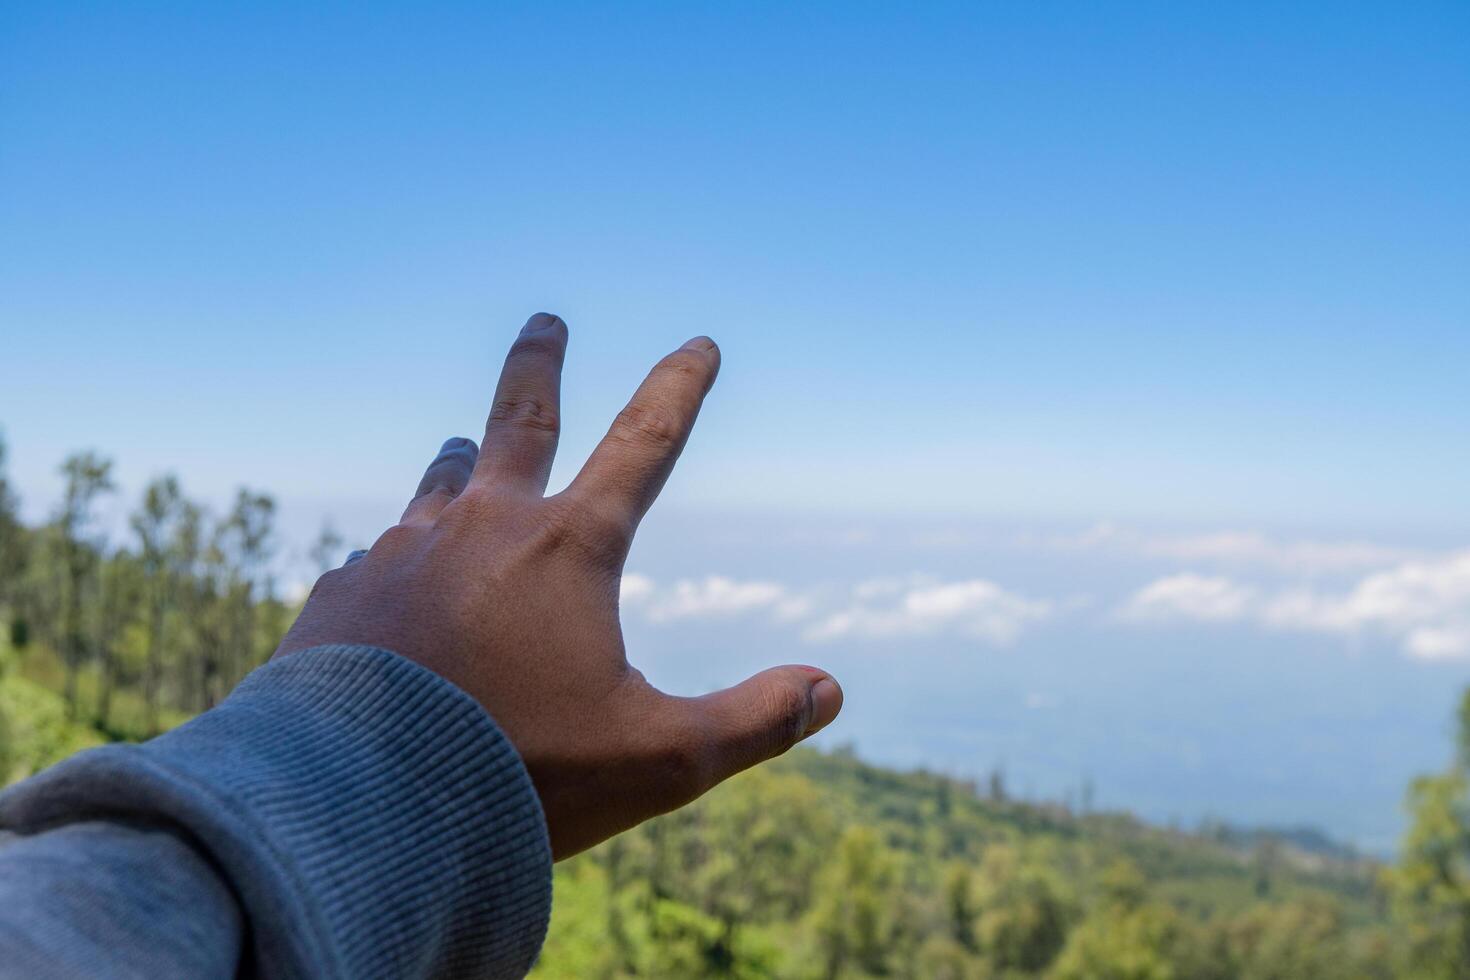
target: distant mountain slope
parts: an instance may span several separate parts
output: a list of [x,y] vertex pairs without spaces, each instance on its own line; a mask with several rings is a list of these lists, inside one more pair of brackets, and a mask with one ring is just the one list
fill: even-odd
[[1389,975],[1391,948],[1374,864],[1308,835],[1293,839],[1241,832],[1221,838],[1159,829],[1123,813],[1075,814],[1062,807],[983,798],[972,785],[928,773],[901,773],[865,764],[850,754],[801,751],[741,776],[684,810],[657,820],[558,867],[552,929],[537,975],[544,977],[1089,977],[1340,977]]

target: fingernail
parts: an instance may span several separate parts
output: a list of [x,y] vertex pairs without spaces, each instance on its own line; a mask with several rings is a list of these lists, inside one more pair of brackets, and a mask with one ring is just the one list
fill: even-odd
[[812,715],[805,733],[803,737],[807,737],[821,730],[834,720],[842,707],[843,694],[838,684],[829,677],[824,677],[811,688],[810,695],[812,706]]
[[551,327],[561,319],[555,315],[543,312],[539,312],[529,317],[521,332],[524,334]]
[[713,383],[714,373],[719,371],[721,360],[721,352],[713,340],[706,336],[700,336],[692,339],[683,344],[680,349],[696,352],[703,355],[711,369],[710,382]]
[[464,437],[451,437],[442,444],[439,454],[443,455],[466,448],[472,444],[472,440]]

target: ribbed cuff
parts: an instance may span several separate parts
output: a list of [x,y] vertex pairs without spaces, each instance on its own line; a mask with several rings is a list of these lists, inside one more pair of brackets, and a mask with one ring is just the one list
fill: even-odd
[[82,753],[0,796],[0,825],[28,833],[79,820],[124,816],[168,819],[188,834],[221,867],[249,916],[255,969],[266,976],[383,977],[519,977],[529,970],[544,938],[550,912],[551,852],[540,804],[519,756],[485,711],[462,691],[430,672],[385,650],[358,646],[323,646],[275,660],[248,676],[224,703],[175,730],[141,746],[110,746]]

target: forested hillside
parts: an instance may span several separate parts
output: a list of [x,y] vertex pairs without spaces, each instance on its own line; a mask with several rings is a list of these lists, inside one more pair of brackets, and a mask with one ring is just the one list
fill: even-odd
[[1328,860],[1271,840],[1244,851],[1212,839],[1150,828],[1122,814],[1071,814],[1066,809],[984,797],[971,785],[924,773],[903,774],[868,766],[844,752],[827,755],[798,750],[774,764],[739,777],[689,808],[641,827],[557,868],[556,911],[539,975],[549,977],[1106,977],[1372,977],[1393,975],[1395,951],[1377,867],[1366,861]]
[[[693,805],[640,827],[557,867],[554,919],[537,977],[683,977],[1154,978],[1470,977],[1470,703],[1467,698],[1453,762],[1443,774],[1418,779],[1407,793],[1414,820],[1396,866],[1357,858],[1308,832],[1276,834],[1219,828],[1189,834],[1145,825],[1125,814],[1078,812],[1067,806],[1009,799],[998,777],[982,787],[933,774],[894,772],[865,764],[850,752],[797,751],[721,786]],[[66,460],[64,498],[41,527],[21,524],[0,454],[0,776],[11,782],[92,744],[145,737],[206,709],[272,650],[295,611],[276,598],[270,577],[273,509],[269,497],[242,490],[229,513],[213,517],[166,477],[147,487],[120,541],[99,532],[94,507],[112,488],[108,462],[87,453]],[[323,563],[341,547],[326,533],[318,547]]]

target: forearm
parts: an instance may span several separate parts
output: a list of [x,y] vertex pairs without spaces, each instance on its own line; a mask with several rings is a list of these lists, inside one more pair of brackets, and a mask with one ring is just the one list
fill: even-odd
[[[262,976],[517,976],[528,970],[543,937],[550,903],[550,852],[538,802],[519,758],[485,711],[449,683],[387,652],[363,647],[331,647],[280,658],[250,676],[225,703],[173,732],[140,746],[115,746],[84,753],[0,795],[0,825],[32,836],[30,846],[79,821],[138,820],[178,829],[234,898],[249,925],[250,946],[241,965]],[[24,892],[45,893],[60,880],[29,864],[14,886]],[[160,914],[181,916],[182,929],[206,927],[194,906],[167,902]],[[25,901],[24,893],[0,909],[0,920]]]

